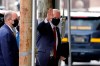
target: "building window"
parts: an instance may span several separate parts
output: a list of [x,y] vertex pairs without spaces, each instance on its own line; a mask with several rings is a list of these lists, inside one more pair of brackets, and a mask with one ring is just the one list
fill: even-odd
[[[89,7],[90,2],[89,1],[91,0],[71,0],[71,11],[87,11],[90,6]],[[64,9],[67,9],[67,0],[60,0],[60,7],[62,8],[63,3],[64,5]]]

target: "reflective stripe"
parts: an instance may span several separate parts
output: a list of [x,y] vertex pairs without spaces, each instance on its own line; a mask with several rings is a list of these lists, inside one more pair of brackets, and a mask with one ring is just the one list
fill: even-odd
[[29,51],[27,52],[21,52],[20,51],[19,56],[27,56],[31,54],[33,52]]
[[[100,38],[91,38],[90,42],[93,42],[100,43]],[[60,41],[64,42],[68,42],[68,38],[62,38],[62,40]]]
[[68,42],[68,38],[62,38],[62,40],[61,40],[63,43]]
[[93,42],[100,43],[100,38],[91,38],[90,42],[92,42],[95,43]]

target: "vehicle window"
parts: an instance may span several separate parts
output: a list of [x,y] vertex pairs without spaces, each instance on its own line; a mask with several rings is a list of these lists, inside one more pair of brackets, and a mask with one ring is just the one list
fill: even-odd
[[[74,30],[96,30],[98,27],[100,23],[100,18],[92,17],[90,18],[71,18],[71,29]],[[66,25],[68,25],[68,22],[66,22]],[[67,30],[67,27],[66,28]]]

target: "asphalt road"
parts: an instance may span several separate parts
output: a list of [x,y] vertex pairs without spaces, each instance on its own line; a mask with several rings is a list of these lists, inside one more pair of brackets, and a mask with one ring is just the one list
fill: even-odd
[[[72,66],[100,66],[100,60],[99,62],[94,60],[88,63],[89,62],[74,62]],[[66,66],[64,62],[62,60],[61,65],[62,66]]]

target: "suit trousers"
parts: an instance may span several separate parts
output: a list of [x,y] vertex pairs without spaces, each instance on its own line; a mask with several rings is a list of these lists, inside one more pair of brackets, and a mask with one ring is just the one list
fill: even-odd
[[48,62],[49,62],[50,54],[49,52],[38,51],[38,54],[36,58],[36,65],[39,66],[47,66]]
[[59,58],[60,57],[56,57],[56,58],[53,56],[52,55],[49,59],[48,66],[58,66]]

